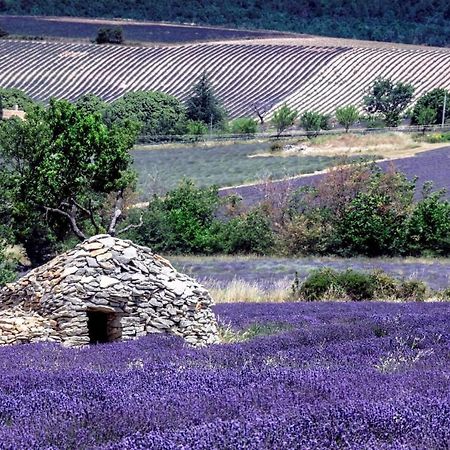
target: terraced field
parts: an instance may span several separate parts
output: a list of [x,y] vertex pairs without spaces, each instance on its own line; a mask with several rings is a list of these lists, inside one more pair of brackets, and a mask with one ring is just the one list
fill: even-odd
[[18,41],[0,41],[0,86],[20,88],[41,101],[46,101],[51,97],[74,99],[86,92],[91,92],[111,101],[129,91],[142,90],[160,90],[184,98],[188,95],[190,88],[204,70],[208,71],[218,94],[232,117],[253,114],[252,105],[257,102],[272,111],[285,102],[303,111],[313,109],[331,114],[337,106],[361,101],[366,87],[378,76],[382,76],[413,83],[416,87],[416,94],[420,95],[431,88],[439,86],[450,88],[450,50],[406,46],[372,45],[348,41],[342,42],[324,39],[310,39],[306,37],[231,41],[170,46],[139,47],[127,46],[100,46],[92,44]]

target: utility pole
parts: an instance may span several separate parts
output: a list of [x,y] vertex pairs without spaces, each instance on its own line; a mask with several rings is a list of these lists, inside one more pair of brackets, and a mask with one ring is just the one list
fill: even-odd
[[442,116],[442,120],[441,127],[443,128],[445,123],[446,109],[447,96],[447,92],[445,90],[444,97],[443,109]]

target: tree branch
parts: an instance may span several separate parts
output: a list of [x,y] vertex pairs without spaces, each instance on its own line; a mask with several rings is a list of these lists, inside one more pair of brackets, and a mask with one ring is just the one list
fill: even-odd
[[143,217],[141,214],[138,224],[130,224],[125,227],[122,229],[116,232],[117,237],[118,236],[122,234],[131,229],[135,229],[141,227],[143,224]]
[[84,234],[78,226],[75,218],[74,211],[72,208],[72,213],[69,213],[61,209],[57,208],[44,207],[45,211],[47,212],[51,212],[62,215],[68,219],[70,223],[72,229],[75,235],[81,240],[85,240],[86,238],[85,234]]
[[123,202],[123,189],[122,189],[117,192],[116,199],[114,207],[114,209],[108,229],[108,233],[112,236],[114,236],[116,232],[117,221],[122,214]]

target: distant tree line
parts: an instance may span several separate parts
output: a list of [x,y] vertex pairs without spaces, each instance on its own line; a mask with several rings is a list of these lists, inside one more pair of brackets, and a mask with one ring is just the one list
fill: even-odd
[[[224,107],[214,91],[214,88],[205,71],[192,87],[189,97],[183,102],[173,96],[157,91],[144,91],[130,92],[111,103],[107,103],[93,94],[82,95],[74,103],[77,109],[84,114],[99,113],[106,125],[110,126],[128,120],[138,124],[138,134],[142,142],[154,142],[172,140],[182,136],[191,136],[194,141],[205,135],[214,133],[252,136],[259,131],[268,131],[272,128],[278,138],[293,127],[299,127],[305,130],[309,137],[317,136],[321,130],[327,130],[339,123],[347,133],[351,127],[362,121],[366,128],[386,127],[397,127],[405,117],[409,119],[412,125],[418,125],[424,133],[429,126],[444,123],[450,120],[450,92],[442,88],[435,88],[417,99],[414,107],[408,109],[413,99],[415,89],[411,84],[393,81],[387,78],[378,78],[369,86],[360,106],[348,105],[338,107],[332,116],[316,111],[306,111],[300,112],[285,104],[273,112],[270,121],[266,119],[269,109],[254,103],[253,111],[259,120],[249,117],[239,117],[229,121]],[[36,103],[28,96],[18,89],[0,89],[0,108],[12,108],[17,105],[21,109],[26,110]]]
[[62,2],[56,0],[42,1],[23,0],[19,2],[6,0],[0,0],[0,12],[4,14],[58,15],[97,17],[115,17],[182,22],[240,27],[254,29],[270,29],[350,38],[445,46],[450,45],[450,6],[447,0],[420,0],[367,2],[362,0],[355,0],[344,2],[340,0],[251,0],[244,2],[237,0],[224,1],[214,0],[207,1],[189,0],[182,2],[171,0],[163,2],[130,0],[122,1],[117,0],[84,2],[79,0],[69,0]]

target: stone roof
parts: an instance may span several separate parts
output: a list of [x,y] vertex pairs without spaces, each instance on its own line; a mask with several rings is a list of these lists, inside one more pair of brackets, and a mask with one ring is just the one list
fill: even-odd
[[[43,327],[54,331],[43,333],[43,339],[29,332],[29,342],[40,340],[54,340],[70,345],[80,345],[89,343],[87,311],[101,311],[115,315],[114,335],[111,340],[131,339],[150,333],[166,331],[184,337],[190,344],[205,344],[217,341],[217,328],[214,315],[210,308],[213,302],[208,292],[193,279],[176,271],[168,261],[145,247],[107,235],[96,235],[47,263],[31,271],[17,282],[6,285],[0,292],[0,343],[12,343],[17,341],[10,327],[2,326],[6,318],[19,314],[23,318],[24,313],[34,317],[43,317],[47,324]],[[26,330],[21,326],[22,341],[26,340]]]

